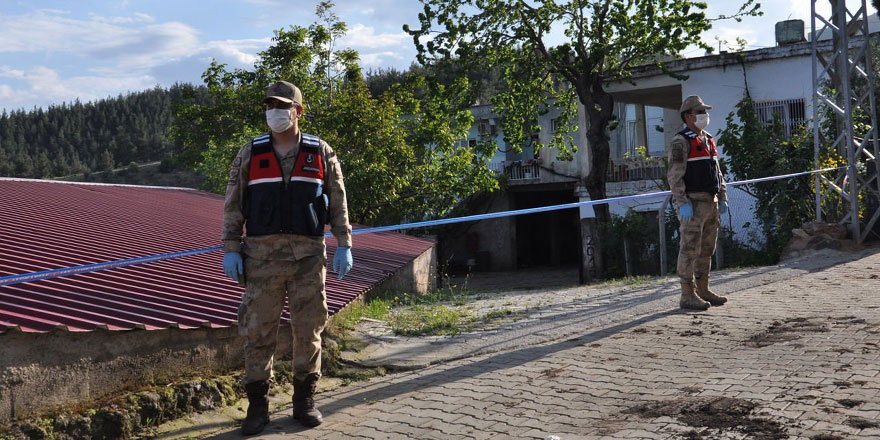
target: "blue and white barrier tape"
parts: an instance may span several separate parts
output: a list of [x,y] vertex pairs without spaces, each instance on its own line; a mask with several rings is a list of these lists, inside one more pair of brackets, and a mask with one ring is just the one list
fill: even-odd
[[[649,193],[578,202],[533,208],[426,221],[387,226],[356,229],[351,232],[355,235],[417,228],[520,215],[582,207],[628,200],[651,198],[668,195],[672,191],[661,191]],[[52,278],[79,274],[146,263],[177,258],[220,250],[221,246],[154,255],[57,269],[0,277],[0,286],[10,285]],[[728,183],[727,186],[738,186],[807,175],[848,168],[844,166],[789,174]]]
[[0,277],[0,286],[9,285],[58,277],[67,276],[103,270],[177,258],[204,253],[216,250],[222,249],[222,247],[213,247],[153,255],[149,256],[125,259],[57,269]]
[[[617,197],[541,207],[475,215],[454,218],[433,220],[389,226],[368,228],[354,230],[352,234],[358,234],[407,229],[471,221],[542,212],[580,207],[629,200],[641,199],[669,195],[671,191],[664,191]],[[827,168],[813,171],[802,172],[756,179],[728,183],[727,186],[735,186],[789,178],[847,168],[843,167]]]

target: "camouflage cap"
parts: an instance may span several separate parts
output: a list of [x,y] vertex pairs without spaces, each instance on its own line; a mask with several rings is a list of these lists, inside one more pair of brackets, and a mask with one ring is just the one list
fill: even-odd
[[299,88],[287,81],[278,81],[269,85],[266,91],[266,97],[263,102],[265,103],[270,99],[276,99],[283,102],[292,103],[298,106],[302,107],[302,94]]
[[712,110],[713,107],[704,103],[700,97],[696,95],[689,95],[682,103],[680,109],[680,113],[692,110]]

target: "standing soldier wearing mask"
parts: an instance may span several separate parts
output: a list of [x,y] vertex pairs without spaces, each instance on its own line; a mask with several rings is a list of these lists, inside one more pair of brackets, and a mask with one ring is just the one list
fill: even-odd
[[[224,213],[224,273],[242,284],[246,276],[246,290],[239,313],[239,329],[246,334],[245,361],[245,384],[249,405],[241,433],[248,435],[260,433],[269,421],[267,395],[273,378],[272,367],[280,318],[286,297],[288,301],[292,334],[294,383],[293,416],[303,425],[313,427],[321,423],[321,413],[313,406],[316,383],[321,374],[321,334],[328,317],[325,289],[325,259],[324,226],[328,221],[339,245],[332,265],[340,280],[352,268],[351,235],[343,177],[338,159],[328,144],[317,137],[300,131],[297,123],[303,114],[302,94],[297,87],[287,81],[278,81],[268,87],[264,101],[270,133],[257,137],[243,147],[233,161],[227,186]],[[242,246],[243,226],[247,232]]]
[[718,162],[715,142],[712,136],[703,130],[709,123],[708,111],[713,108],[703,103],[699,96],[692,95],[686,98],[680,108],[680,116],[687,127],[676,134],[672,139],[668,155],[668,179],[674,203],[678,208],[680,223],[680,249],[677,265],[677,272],[680,278],[682,294],[679,307],[686,309],[705,310],[712,306],[722,306],[728,299],[709,290],[709,274],[720,223],[720,215],[726,214],[728,210],[726,187]]

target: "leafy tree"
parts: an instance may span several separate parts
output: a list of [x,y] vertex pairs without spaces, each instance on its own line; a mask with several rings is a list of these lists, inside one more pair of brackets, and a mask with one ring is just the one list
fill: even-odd
[[[614,99],[605,89],[606,83],[629,80],[631,67],[652,62],[661,68],[668,55],[679,56],[684,49],[695,45],[711,51],[711,47],[701,40],[701,34],[710,28],[712,20],[705,15],[706,3],[692,0],[637,0],[619,1],[597,0],[535,0],[420,0],[424,5],[417,28],[403,27],[413,38],[420,62],[427,65],[456,59],[466,67],[485,66],[501,68],[508,87],[492,99],[493,110],[503,117],[501,123],[507,141],[517,149],[539,131],[538,116],[547,113],[552,105],[560,112],[559,127],[547,145],[558,149],[560,158],[571,158],[576,148],[572,133],[582,123],[589,144],[590,169],[583,182],[593,200],[606,199],[605,184],[610,152],[607,129],[613,115]],[[761,14],[755,0],[746,0],[734,15],[715,18],[740,20],[744,16]],[[599,205],[595,207],[599,222],[607,223],[610,219],[607,205]],[[565,42],[551,47],[549,37],[554,30],[563,30]],[[578,121],[577,103],[583,105],[586,121]],[[593,238],[598,238],[597,226],[588,222]]]
[[399,84],[404,82],[406,77],[407,72],[398,70],[392,67],[393,68],[379,68],[375,70],[371,69],[367,70],[365,76],[366,83],[373,97],[378,97],[388,90],[395,84]]
[[179,107],[172,135],[182,146],[182,162],[198,168],[207,178],[210,191],[223,192],[230,163],[239,148],[250,139],[267,131],[261,104],[266,85],[280,79],[291,81],[302,89],[307,115],[300,123],[303,131],[317,134],[334,148],[341,163],[346,180],[351,219],[361,223],[389,223],[445,215],[465,197],[477,191],[490,190],[498,185],[485,160],[494,153],[494,146],[481,144],[476,147],[456,148],[456,141],[466,136],[473,119],[467,110],[467,82],[462,79],[447,87],[411,74],[402,81],[393,83],[379,97],[371,94],[358,65],[358,54],[350,50],[334,50],[334,42],[346,33],[345,25],[332,12],[332,3],[323,2],[316,8],[319,21],[306,28],[295,26],[275,32],[272,45],[260,54],[252,70],[230,70],[215,62],[203,73],[207,94],[205,103],[187,103]]
[[[726,117],[726,128],[718,133],[718,142],[723,145],[729,159],[725,162],[729,170],[738,180],[745,180],[809,170],[813,168],[814,152],[811,133],[806,126],[798,127],[790,137],[785,133],[785,128],[778,115],[774,115],[774,120],[765,126],[759,119],[752,100],[748,96],[737,104],[735,112]],[[814,197],[813,176],[807,175],[798,177],[754,184],[739,187],[756,198],[755,213],[766,241],[764,245],[772,260],[776,261],[791,238],[793,229],[801,226],[805,219],[814,218]],[[828,152],[824,152],[822,157],[827,157]]]

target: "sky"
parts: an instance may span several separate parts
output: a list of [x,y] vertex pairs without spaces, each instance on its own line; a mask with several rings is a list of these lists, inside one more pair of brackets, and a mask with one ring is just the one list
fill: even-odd
[[[213,58],[233,68],[252,68],[258,52],[270,47],[273,30],[295,25],[306,27],[315,21],[316,0],[75,0],[0,0],[0,110],[30,109],[79,100],[84,102],[181,82],[201,84],[201,75]],[[417,0],[336,0],[334,10],[350,31],[340,42],[340,47],[349,47],[360,52],[363,69],[390,68],[405,69],[414,61],[415,53],[411,38],[401,30],[404,23],[416,27],[421,5]],[[788,19],[804,19],[809,32],[810,0],[761,0],[764,16],[747,18],[740,23],[731,20],[718,22],[702,38],[717,47],[717,38],[733,43],[736,37],[746,38],[749,50],[775,45],[774,23]],[[709,2],[708,15],[731,14],[739,7],[741,0],[714,0]],[[695,48],[684,53],[689,57],[703,55],[703,50]],[[854,12],[861,0],[846,0]],[[830,8],[826,6],[819,13],[829,14]]]

